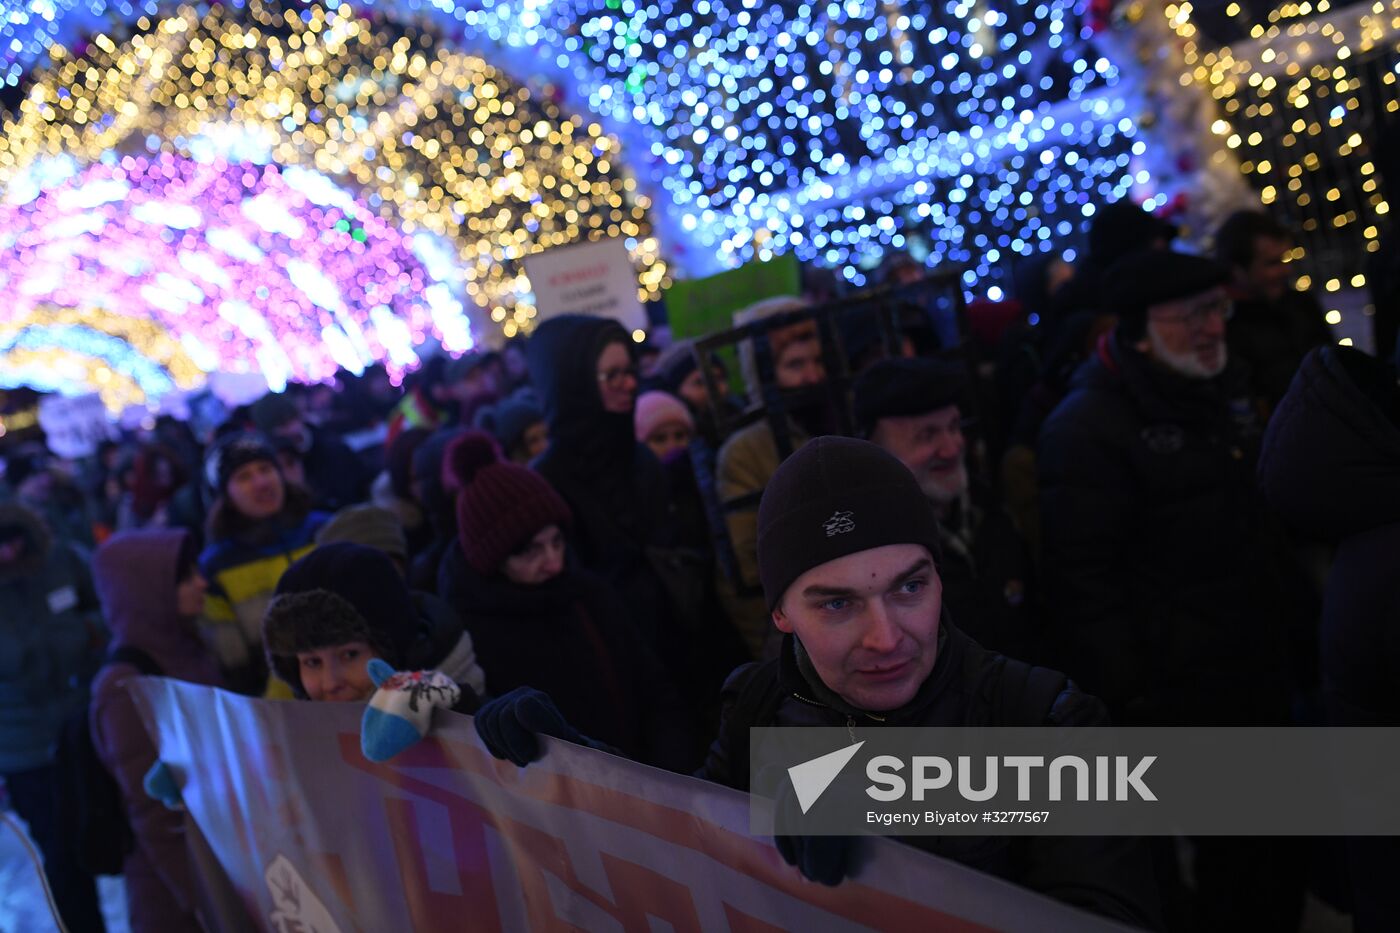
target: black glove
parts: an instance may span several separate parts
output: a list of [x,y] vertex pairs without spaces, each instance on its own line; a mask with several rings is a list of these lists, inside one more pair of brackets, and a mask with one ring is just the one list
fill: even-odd
[[540,757],[541,751],[537,735],[542,734],[573,743],[600,747],[586,739],[567,722],[548,695],[532,687],[519,687],[499,697],[488,701],[477,711],[474,722],[477,732],[492,755],[523,767]]
[[829,886],[837,886],[853,870],[859,842],[855,837],[839,836],[776,836],[774,840],[776,847],[787,863],[797,867],[806,879]]
[[[774,844],[787,863],[798,868],[802,875],[809,880],[829,886],[836,886],[854,871],[859,850],[859,838],[846,836],[808,835],[775,835]],[[800,807],[792,784],[786,773],[765,775],[764,785],[773,787],[775,816],[783,817],[780,825],[791,827],[801,823]],[[842,800],[829,798],[819,802],[817,806],[841,806]],[[839,789],[833,796],[840,798]]]

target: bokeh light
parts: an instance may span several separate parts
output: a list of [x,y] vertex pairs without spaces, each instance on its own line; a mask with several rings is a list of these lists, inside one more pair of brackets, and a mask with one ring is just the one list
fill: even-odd
[[[13,185],[0,209],[0,289],[9,297],[3,330],[15,330],[15,349],[35,350],[42,334],[56,347],[97,349],[118,339],[175,373],[136,380],[148,396],[158,397],[177,383],[189,389],[201,372],[261,370],[275,389],[292,379],[315,381],[329,378],[339,367],[356,372],[382,358],[396,374],[417,362],[413,347],[429,333],[458,353],[472,345],[465,318],[447,283],[434,278],[408,239],[324,176],[304,168],[203,162],[163,153],[150,157],[113,155],[60,183],[57,179],[72,160],[44,165],[48,184],[31,200],[34,189]],[[67,320],[78,307],[104,316]],[[420,233],[420,252],[430,255],[433,243]]]
[[[666,272],[647,221],[648,202],[623,170],[616,140],[507,78],[478,58],[453,51],[429,32],[355,14],[348,7],[251,3],[172,8],[164,18],[138,18],[128,38],[97,35],[76,51],[53,45],[48,65],[26,78],[0,141],[0,186],[22,222],[44,226],[60,220],[61,245],[36,234],[23,244],[24,277],[2,286],[26,297],[9,313],[34,315],[40,305],[112,307],[125,314],[154,314],[206,350],[195,357],[225,368],[256,364],[276,387],[284,379],[325,379],[337,368],[385,358],[395,371],[414,362],[411,347],[429,335],[459,353],[484,333],[528,331],[536,314],[520,259],[541,249],[592,238],[624,237],[641,272],[640,297],[655,298]],[[182,191],[208,183],[219,189],[217,208]],[[101,281],[68,286],[78,265]],[[217,270],[241,261],[254,276],[226,270],[227,284]],[[120,264],[149,248],[150,265]]]

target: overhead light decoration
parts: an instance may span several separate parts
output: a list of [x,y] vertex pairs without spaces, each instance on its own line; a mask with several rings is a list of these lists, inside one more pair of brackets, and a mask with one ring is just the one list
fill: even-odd
[[304,168],[194,160],[164,152],[154,156],[111,156],[58,184],[63,165],[46,165],[48,184],[33,199],[23,187],[12,187],[0,208],[0,290],[8,297],[0,325],[0,350],[80,349],[116,364],[119,343],[135,350],[138,358],[112,367],[127,374],[151,370],[138,384],[152,400],[176,387],[191,388],[205,371],[261,371],[275,389],[292,379],[314,381],[330,378],[339,367],[354,372],[382,359],[396,376],[418,361],[413,349],[431,332],[451,350],[464,351],[472,342],[461,307],[404,235],[324,176]]
[[[1220,112],[1212,128],[1217,151],[1238,160],[1266,208],[1299,229],[1300,241],[1291,258],[1307,262],[1299,283],[1327,294],[1365,287],[1368,255],[1379,251],[1391,210],[1381,175],[1376,142],[1386,121],[1393,124],[1400,109],[1400,0],[1379,0],[1338,7],[1328,0],[1305,0],[1280,4],[1262,16],[1237,2],[1201,12],[1185,0],[1165,4],[1162,11],[1182,46],[1187,72],[1181,80],[1209,88]],[[1332,324],[1341,320],[1335,297],[1324,297]]]
[[[535,311],[520,259],[554,245],[610,236],[625,239],[642,274],[641,297],[656,297],[667,275],[647,220],[648,205],[620,164],[617,142],[595,124],[572,117],[475,57],[449,49],[428,32],[354,14],[347,6],[250,3],[177,7],[161,18],[137,18],[129,39],[97,34],[77,52],[53,45],[48,65],[28,77],[0,138],[0,245],[0,290],[8,300],[0,315],[41,319],[45,309],[99,306],[115,315],[152,317],[205,369],[258,368],[275,388],[287,380],[317,380],[382,359],[396,375],[417,362],[413,348],[429,336],[456,354],[494,327],[508,336],[531,328]],[[75,341],[85,338],[50,327],[45,339]],[[162,386],[153,378],[137,387],[149,395]],[[25,340],[39,340],[32,322]]]
[[[619,186],[621,160],[643,176],[645,194],[657,196],[656,223],[665,223],[674,262],[692,276],[791,251],[805,261],[839,270],[850,284],[865,285],[871,269],[890,251],[905,250],[927,264],[962,263],[973,290],[997,296],[1019,259],[1075,243],[1099,205],[1129,195],[1157,210],[1171,195],[1155,188],[1149,150],[1134,121],[1138,107],[1118,93],[1121,65],[1109,60],[1073,0],[894,2],[894,0],[605,0],[594,5],[561,0],[379,0],[359,6],[387,18],[409,19],[487,57],[538,88],[545,100],[562,99],[619,132],[630,148],[621,153],[599,125],[561,125],[557,138],[546,133],[552,156],[573,152],[572,164],[534,170],[543,154],[507,116],[490,111],[489,102],[527,102],[500,88],[464,114],[464,130],[480,129],[477,156],[458,163],[452,181],[477,177],[477,161],[518,152],[509,168],[523,191],[539,197],[539,230],[530,230],[531,211],[507,210],[504,222],[477,204],[503,196],[493,190],[474,199],[453,194],[445,180],[418,179],[420,197],[462,200],[472,296],[507,328],[529,323],[527,284],[514,265],[522,250],[613,232],[635,243],[642,293],[650,299],[669,283],[645,211],[651,205],[627,178]],[[374,50],[380,73],[284,88],[286,71],[303,67],[309,31],[313,50],[334,62],[340,46],[327,46],[324,38],[352,28],[378,33],[380,20],[371,27],[345,13],[346,5],[287,7],[290,20],[261,26],[255,42],[293,33],[301,46],[278,40],[280,72],[269,57],[256,76],[274,87],[248,109],[273,135],[302,133],[273,147],[328,146],[320,169],[336,176],[337,164],[369,186],[414,175],[418,149],[400,140],[409,125],[384,86],[415,80],[414,61],[430,76],[435,53],[423,51],[416,33]],[[237,84],[227,73],[205,71],[203,85],[166,90],[160,97],[177,125],[188,106],[221,112],[219,78]],[[211,57],[225,58],[224,40],[179,45],[166,54],[161,73],[181,77]],[[358,149],[377,122],[371,104],[388,110],[395,132],[369,135],[375,158],[361,169]],[[440,217],[439,232],[451,231],[451,211],[415,210],[405,213],[426,227]],[[135,3],[85,0],[92,9],[129,18]],[[340,103],[363,114],[364,126],[327,116]],[[565,228],[545,231],[552,210],[564,211]],[[478,119],[506,116],[505,126],[477,124]],[[385,160],[390,142],[403,164]],[[139,72],[154,51],[130,62]]]

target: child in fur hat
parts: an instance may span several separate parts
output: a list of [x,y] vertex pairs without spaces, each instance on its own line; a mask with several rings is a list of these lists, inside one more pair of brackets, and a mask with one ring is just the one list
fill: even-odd
[[379,550],[348,542],[335,542],[317,548],[285,571],[264,619],[264,644],[270,669],[302,700],[352,702],[370,700],[362,725],[362,749],[370,760],[384,761],[420,739],[428,731],[435,706],[470,713],[479,703],[476,692],[437,671],[400,671],[410,660],[418,630],[418,615],[410,592],[390,558]]

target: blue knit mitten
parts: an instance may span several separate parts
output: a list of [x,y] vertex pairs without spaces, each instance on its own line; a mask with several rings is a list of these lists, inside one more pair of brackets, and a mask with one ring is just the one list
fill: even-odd
[[461,688],[446,675],[438,671],[395,672],[389,664],[377,658],[370,661],[367,671],[378,688],[364,711],[361,731],[362,751],[367,759],[377,762],[386,761],[420,741],[430,729],[433,708],[451,709],[461,698]]
[[157,760],[143,777],[143,787],[148,796],[161,802],[168,810],[184,810],[183,798],[173,771],[165,762]]

